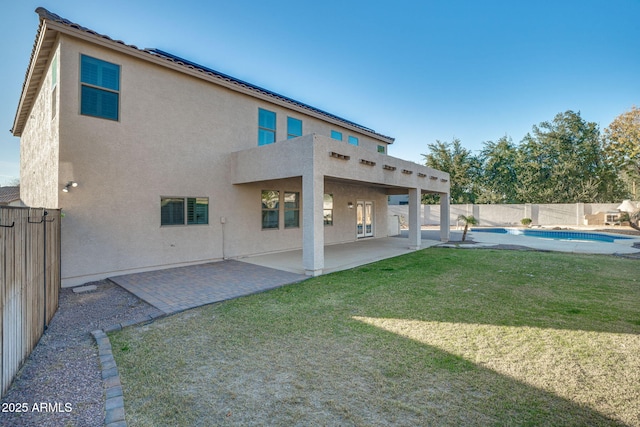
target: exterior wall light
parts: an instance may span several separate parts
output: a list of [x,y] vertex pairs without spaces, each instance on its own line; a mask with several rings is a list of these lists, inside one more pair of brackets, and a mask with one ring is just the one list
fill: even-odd
[[75,187],[74,188],[78,186],[78,183],[74,181],[69,181],[62,190],[63,192],[68,193],[70,188],[73,187]]
[[349,209],[353,209],[354,206],[352,202],[348,202],[347,206],[348,206]]

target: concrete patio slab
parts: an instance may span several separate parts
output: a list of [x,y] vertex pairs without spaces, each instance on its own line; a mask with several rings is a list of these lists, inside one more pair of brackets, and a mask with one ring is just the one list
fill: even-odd
[[[344,270],[416,251],[409,248],[409,240],[406,230],[400,236],[381,238],[369,238],[341,244],[329,245],[324,247],[324,263],[323,274]],[[288,251],[248,257],[239,259],[243,262],[268,267],[299,274],[305,274],[302,262],[302,250]],[[440,244],[439,237],[439,231],[422,231],[422,249]]]

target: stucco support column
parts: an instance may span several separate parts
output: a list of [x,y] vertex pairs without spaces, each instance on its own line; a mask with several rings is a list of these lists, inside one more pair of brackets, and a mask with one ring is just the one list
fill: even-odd
[[450,198],[449,193],[440,194],[440,235],[441,241],[446,242],[450,241]]
[[424,222],[423,220],[423,225],[427,225],[431,224],[431,214],[430,205],[425,204],[423,205],[422,206],[423,214]]
[[576,206],[576,225],[580,226],[581,225],[586,225],[584,224],[585,214],[585,208],[584,203],[577,203]]
[[303,265],[306,275],[313,276],[321,275],[324,267],[324,231],[323,208],[324,186],[324,177],[313,173],[312,170],[302,176],[302,210],[303,214],[302,223],[303,230],[302,235]]
[[421,196],[421,190],[416,188],[411,188],[409,191],[409,201],[408,205],[409,211],[409,228],[408,232],[409,236],[409,249],[421,249],[421,229],[420,218]]

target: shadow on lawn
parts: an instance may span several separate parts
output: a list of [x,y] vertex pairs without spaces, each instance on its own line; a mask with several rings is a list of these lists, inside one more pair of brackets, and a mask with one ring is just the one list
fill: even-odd
[[[589,390],[578,390],[578,396],[571,395],[575,390],[567,392],[575,401],[541,387],[553,389],[543,371],[539,372],[541,378],[530,372],[529,366],[515,366],[519,363],[515,358],[506,363],[497,363],[485,354],[479,357],[455,354],[465,352],[453,350],[450,345],[431,344],[429,336],[434,331],[411,333],[416,330],[414,323],[425,323],[425,328],[433,329],[433,322],[405,321],[401,319],[380,319],[355,316],[354,320],[363,323],[363,327],[379,329],[389,332],[390,353],[393,353],[393,341],[399,339],[408,340],[410,344],[401,346],[408,349],[407,358],[435,373],[434,377],[440,378],[439,372],[443,372],[451,397],[446,400],[450,406],[447,410],[457,412],[453,420],[448,415],[445,424],[456,423],[471,425],[521,425],[576,426],[592,425],[609,426],[640,425],[640,414],[633,404],[623,407],[624,414],[618,414],[611,404],[605,390],[591,406],[586,405],[584,399],[599,391]],[[581,380],[572,376],[575,372],[567,372],[563,374],[568,384]],[[601,405],[605,411],[615,415],[617,419],[607,416],[596,408]],[[380,345],[379,357],[386,358],[385,345]],[[429,391],[423,397],[426,403],[430,401]],[[467,331],[462,331],[460,339],[465,340]],[[425,389],[432,390],[433,384],[425,384]],[[436,385],[435,390],[442,390]]]
[[[484,417],[478,424],[541,425],[640,425],[640,414],[634,402],[640,394],[633,372],[637,361],[630,353],[639,349],[640,320],[636,310],[637,288],[622,260],[613,260],[608,271],[602,271],[596,257],[548,253],[529,253],[510,251],[447,251],[429,249],[401,257],[353,269],[361,284],[351,290],[343,286],[343,300],[349,300],[349,294],[357,295],[359,307],[352,307],[351,319],[361,323],[361,328],[374,328],[412,342],[413,355],[406,358],[452,374],[453,383],[457,382],[463,396],[460,410],[474,414],[474,400]],[[580,352],[596,352],[599,361],[593,362]],[[601,367],[597,364],[627,366],[620,369]]]

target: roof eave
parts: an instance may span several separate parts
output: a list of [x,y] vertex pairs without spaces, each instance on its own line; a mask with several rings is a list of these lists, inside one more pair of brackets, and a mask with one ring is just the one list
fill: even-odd
[[[35,65],[42,45],[46,36],[45,22],[41,19],[31,55],[29,64],[26,71],[20,98],[13,125],[11,131],[14,136],[21,136],[26,120],[25,116],[29,114],[31,107],[30,103],[31,99],[28,95],[31,91],[34,83]],[[39,82],[37,82],[39,87]]]

